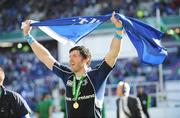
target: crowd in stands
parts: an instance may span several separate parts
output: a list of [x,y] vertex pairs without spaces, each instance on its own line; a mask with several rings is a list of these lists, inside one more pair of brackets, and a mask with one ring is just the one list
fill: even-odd
[[20,28],[21,22],[25,20],[26,19],[38,20],[42,20],[54,18],[70,17],[74,16],[95,15],[100,15],[112,13],[112,11],[115,11],[125,15],[134,17],[141,18],[152,16],[155,16],[156,11],[155,13],[156,8],[159,8],[163,16],[170,15],[178,15],[180,11],[180,7],[179,9],[180,4],[179,0],[159,0],[159,2],[157,2],[149,0],[142,2],[144,1],[138,0],[37,0],[17,0],[19,1],[13,0],[1,0],[0,3],[0,32],[7,32],[17,30],[21,29]]

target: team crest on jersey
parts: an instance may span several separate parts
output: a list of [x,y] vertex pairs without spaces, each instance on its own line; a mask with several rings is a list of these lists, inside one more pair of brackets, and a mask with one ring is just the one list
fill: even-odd
[[88,80],[87,79],[83,81],[82,86],[86,86],[88,84]]
[[68,86],[72,87],[73,85],[73,81],[69,80],[68,80],[66,84]]

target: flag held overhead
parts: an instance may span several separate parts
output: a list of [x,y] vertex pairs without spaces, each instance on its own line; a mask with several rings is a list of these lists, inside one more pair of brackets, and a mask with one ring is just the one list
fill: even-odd
[[[161,45],[161,40],[163,36],[163,33],[152,27],[136,19],[118,14],[116,14],[115,17],[120,20],[123,24],[123,26],[130,40],[136,49],[138,54],[139,59],[144,63],[154,65],[163,63],[163,62],[167,56],[167,52],[165,48]],[[68,18],[59,19],[55,19],[39,22],[33,23],[30,25],[39,27],[40,29],[53,38],[65,44],[66,42],[76,43],[82,39],[82,38],[90,33],[94,30],[100,25],[110,19],[111,15],[112,14],[107,14],[109,15],[95,16],[83,16]]]
[[59,41],[64,44],[65,44],[68,42],[72,43],[76,43],[85,36],[92,32],[97,27],[101,24],[108,20],[110,16],[108,15],[104,15],[106,16],[95,16],[89,17],[91,16],[79,17],[66,18],[58,19],[54,19],[40,22],[31,24],[33,26],[37,26],[43,31],[50,36],[58,41]]

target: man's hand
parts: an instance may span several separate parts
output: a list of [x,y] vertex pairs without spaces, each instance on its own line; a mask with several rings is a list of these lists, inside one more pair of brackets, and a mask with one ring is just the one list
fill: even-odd
[[118,20],[115,18],[115,14],[117,13],[113,12],[112,15],[111,20],[113,24],[117,27],[122,27],[122,23]]
[[[116,28],[121,28],[123,27],[122,22],[117,19],[116,20],[115,14],[117,13],[113,12],[112,15],[111,20],[113,24],[114,24]],[[116,33],[120,35],[123,35],[124,34],[124,30],[118,30],[116,29]]]
[[25,20],[27,21],[23,22],[23,32],[24,36],[28,35],[30,32],[32,28],[30,25],[31,21],[29,20]]

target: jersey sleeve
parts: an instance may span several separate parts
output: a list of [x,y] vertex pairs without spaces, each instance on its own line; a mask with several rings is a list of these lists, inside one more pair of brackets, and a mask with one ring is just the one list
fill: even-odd
[[54,73],[63,80],[64,84],[68,78],[68,76],[69,76],[73,73],[70,68],[66,66],[59,63],[60,62],[55,62],[53,66],[53,71],[52,69],[53,73]]
[[105,60],[103,60],[103,61],[100,65],[97,70],[97,73],[98,77],[97,82],[102,83],[106,78],[107,80],[107,78],[109,74],[112,70],[113,68],[109,66]]
[[32,112],[27,103],[22,97],[22,96],[17,93],[14,95],[16,95],[15,104],[16,104],[16,108],[19,118],[23,117],[28,114]]
[[108,77],[108,76],[112,70],[113,68],[107,64],[105,60],[103,60],[101,64],[100,64],[94,69],[91,70],[93,71],[89,71],[88,74],[88,75],[92,82],[95,88],[97,97],[99,99],[103,99],[104,97],[105,89],[106,81]]
[[89,71],[88,74],[96,90],[97,93],[101,88],[103,90],[101,91],[105,91],[103,89],[104,86],[105,88],[106,79],[107,81],[108,76],[114,67],[113,68],[107,64],[108,63],[104,60],[103,59],[102,63],[101,63],[94,69],[91,70],[93,71]]

